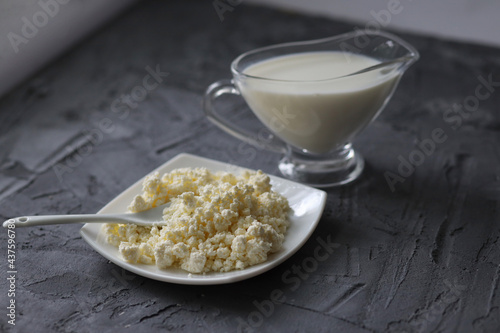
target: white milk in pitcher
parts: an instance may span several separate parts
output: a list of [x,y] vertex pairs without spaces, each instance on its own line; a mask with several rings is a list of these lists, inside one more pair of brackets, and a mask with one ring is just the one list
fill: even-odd
[[381,63],[377,60],[365,56],[342,52],[324,52],[306,52],[272,58],[252,65],[244,70],[244,74],[252,77],[243,77],[238,83],[239,88],[248,104],[261,121],[282,139],[290,144],[313,153],[325,153],[346,143],[375,117],[393,91],[399,79],[401,72],[393,69],[383,68],[369,71],[365,73],[349,75]]

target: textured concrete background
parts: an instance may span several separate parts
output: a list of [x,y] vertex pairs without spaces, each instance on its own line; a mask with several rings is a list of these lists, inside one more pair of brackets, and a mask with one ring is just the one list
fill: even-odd
[[[477,90],[484,78],[500,81],[500,50],[409,35],[402,35],[421,52],[421,60],[407,72],[387,109],[354,143],[369,164],[361,179],[351,186],[328,190],[328,203],[316,232],[298,253],[278,267],[258,277],[230,285],[210,286],[184,286],[153,281],[122,270],[93,251],[79,236],[77,225],[36,227],[16,230],[16,326],[8,325],[7,231],[0,233],[2,272],[0,283],[0,331],[25,332],[121,332],[126,331],[233,332],[237,331],[290,332],[496,332],[500,327],[499,315],[500,229],[500,147],[499,84]],[[145,1],[59,59],[0,101],[0,218],[38,214],[94,213],[136,180],[179,153],[187,152],[277,174],[280,155],[246,148],[205,120],[200,105],[205,88],[215,80],[230,77],[229,66],[232,59],[244,51],[270,44],[328,36],[348,31],[354,27],[333,21],[238,4],[220,20],[210,1],[165,2]],[[407,159],[434,130],[441,128],[448,138],[392,190],[385,179],[387,172],[398,174],[399,158]],[[329,257],[308,272],[296,269],[312,258],[320,237],[336,243],[336,249]],[[157,67],[169,75],[145,96],[137,95],[149,70]],[[453,105],[474,102],[476,97],[478,105],[469,104],[470,111],[453,112]],[[274,296],[275,289],[283,294],[277,301]]]

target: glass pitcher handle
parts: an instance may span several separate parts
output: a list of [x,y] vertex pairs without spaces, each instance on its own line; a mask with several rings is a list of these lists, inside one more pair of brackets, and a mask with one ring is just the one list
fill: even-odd
[[274,135],[268,130],[262,130],[255,134],[247,131],[235,125],[217,113],[214,106],[215,99],[224,94],[231,94],[241,96],[239,91],[234,84],[233,80],[220,80],[210,85],[205,94],[203,101],[203,108],[210,121],[229,134],[234,136],[241,140],[257,147],[275,152],[285,153],[287,150],[286,144]]

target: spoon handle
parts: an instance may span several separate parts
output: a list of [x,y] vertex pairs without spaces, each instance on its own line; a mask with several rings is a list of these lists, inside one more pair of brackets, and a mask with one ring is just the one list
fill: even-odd
[[8,227],[9,224],[12,224],[16,227],[24,227],[42,225],[64,224],[81,223],[137,223],[130,218],[125,215],[127,214],[103,214],[99,215],[91,214],[77,214],[73,215],[54,215],[32,216],[23,216],[7,220],[3,223],[3,227]]

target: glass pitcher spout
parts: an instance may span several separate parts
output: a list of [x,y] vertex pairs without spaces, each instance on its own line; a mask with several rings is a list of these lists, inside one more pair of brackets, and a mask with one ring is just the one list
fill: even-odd
[[[359,32],[355,32],[342,35],[339,37],[334,37],[330,42],[335,43],[334,39],[338,38],[343,39],[339,44],[340,50],[347,50],[348,53],[365,55],[377,59],[380,63],[363,69],[350,75],[360,74],[371,71],[383,69],[388,70],[397,70],[403,72],[419,59],[420,55],[414,47],[398,37],[392,34],[380,32],[376,33],[372,33],[368,32],[363,34]],[[362,35],[365,42],[360,41]]]

